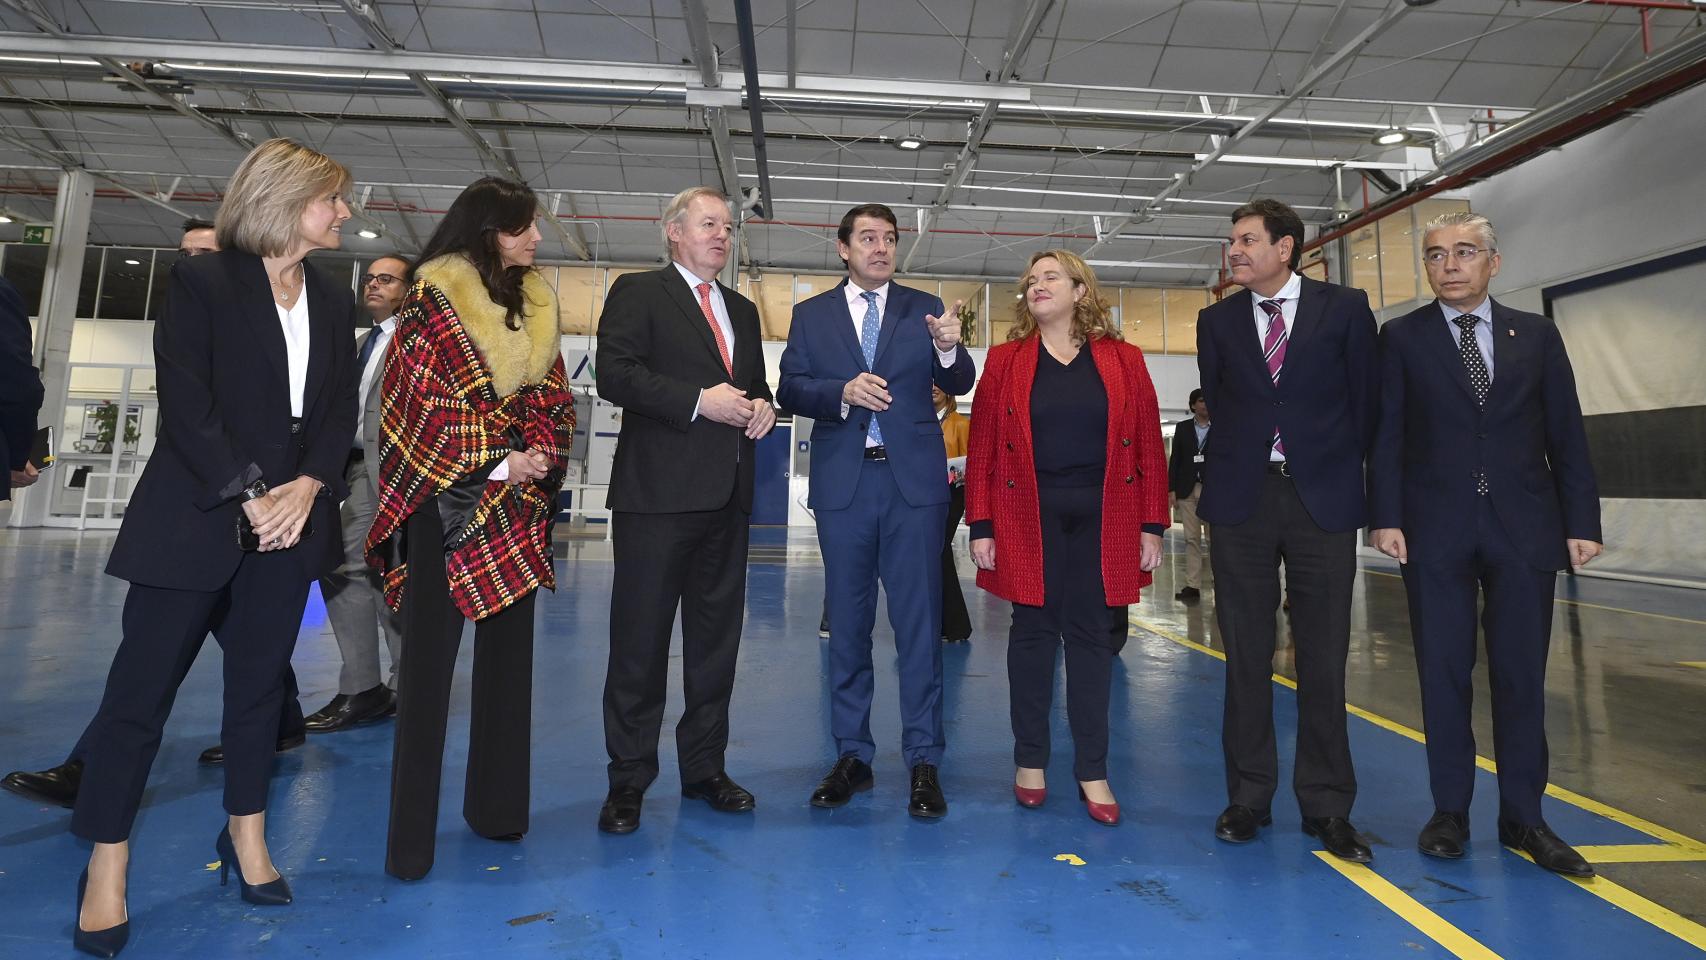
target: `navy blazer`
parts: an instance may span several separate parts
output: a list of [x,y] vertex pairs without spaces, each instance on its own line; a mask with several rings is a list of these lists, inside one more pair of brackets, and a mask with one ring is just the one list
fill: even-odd
[[[1195,416],[1176,422],[1170,453],[1169,466],[1169,492],[1181,498],[1188,498],[1202,475],[1202,464],[1195,462],[1194,458],[1200,452],[1195,427]],[[1213,438],[1212,426],[1208,437]]]
[[1484,407],[1476,404],[1454,335],[1437,301],[1387,323],[1381,333],[1382,383],[1381,419],[1371,465],[1372,527],[1403,529],[1410,561],[1422,563],[1450,552],[1473,534],[1477,476],[1485,472],[1492,506],[1511,541],[1535,568],[1557,570],[1569,566],[1565,539],[1601,541],[1600,502],[1572,370],[1557,326],[1545,317],[1492,304],[1493,376]]
[[1268,375],[1255,317],[1252,293],[1246,289],[1200,311],[1197,332],[1201,385],[1213,419],[1213,436],[1207,447],[1199,515],[1210,524],[1239,524],[1249,518],[1258,501],[1276,425],[1279,429],[1297,492],[1314,523],[1329,532],[1359,529],[1365,523],[1364,464],[1377,422],[1378,362],[1376,325],[1365,291],[1303,278],[1284,368],[1277,386]]
[[9,470],[22,470],[33,446],[37,415],[43,399],[43,386],[33,362],[32,337],[27,311],[20,295],[10,282],[0,278],[0,469],[8,472],[0,477],[0,502],[9,499],[10,481]]
[[[811,447],[811,479],[808,504],[812,509],[840,509],[850,504],[858,480],[871,411],[855,406],[841,419],[842,392],[846,383],[867,369],[846,298],[846,279],[838,286],[794,306],[788,343],[780,362],[778,402],[788,412],[814,419]],[[932,402],[932,383],[954,396],[970,391],[976,380],[975,363],[963,346],[957,346],[954,364],[942,367],[924,317],[942,315],[944,305],[938,297],[891,282],[871,371],[886,381],[893,405],[880,415],[886,454],[903,498],[913,507],[950,501],[942,430]]]
[[154,335],[159,425],[156,445],[137,482],[106,569],[109,574],[141,585],[212,592],[230,580],[242,558],[235,529],[243,487],[261,478],[272,488],[307,474],[327,487],[310,509],[311,535],[277,557],[295,563],[295,574],[308,581],[330,572],[343,559],[337,505],[349,494],[344,472],[355,430],[358,383],[350,290],[310,264],[304,264],[310,331],[301,445],[292,433],[286,343],[262,258],[233,249],[178,260],[172,268],[168,301],[156,322]]

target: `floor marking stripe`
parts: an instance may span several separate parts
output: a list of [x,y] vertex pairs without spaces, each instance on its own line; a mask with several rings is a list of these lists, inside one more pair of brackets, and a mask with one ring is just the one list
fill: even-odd
[[[1555,597],[1553,602],[1587,608],[1653,618],[1695,625],[1706,625],[1706,620],[1661,614],[1582,601]],[[1362,568],[1361,572],[1401,580],[1401,574],[1392,572],[1367,568]]]
[[1583,845],[1575,848],[1589,862],[1595,864],[1682,862],[1706,862],[1706,849],[1664,843],[1658,844]]
[[1503,960],[1500,956],[1364,865],[1343,861],[1324,851],[1314,851],[1316,856],[1416,929],[1461,960]]
[[1706,669],[1706,661],[1678,661],[1679,665],[1692,667]]
[[[1562,878],[1699,949],[1706,952],[1706,927],[1684,917],[1602,876],[1587,879],[1568,877]],[[1507,847],[1509,851],[1533,863],[1532,858],[1524,852]]]

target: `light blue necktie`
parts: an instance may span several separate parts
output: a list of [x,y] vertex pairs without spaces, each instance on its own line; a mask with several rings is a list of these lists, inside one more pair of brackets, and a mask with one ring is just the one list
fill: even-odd
[[[873,367],[880,330],[880,317],[877,304],[877,294],[873,291],[865,291],[860,294],[868,303],[861,325],[861,347],[868,370]],[[883,441],[877,415],[873,412],[868,431],[868,435],[876,445],[882,445]]]

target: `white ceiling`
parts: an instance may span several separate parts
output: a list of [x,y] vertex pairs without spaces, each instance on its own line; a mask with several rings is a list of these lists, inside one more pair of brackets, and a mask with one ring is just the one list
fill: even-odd
[[[375,35],[350,10],[355,0],[0,0],[0,204],[31,219],[50,220],[57,164],[75,163],[106,174],[92,235],[98,243],[170,244],[178,216],[112,186],[165,195],[180,212],[208,217],[244,149],[230,137],[142,92],[120,87],[91,53],[110,53],[123,63],[158,62],[187,82],[182,102],[251,138],[295,136],[352,167],[368,214],[388,235],[354,248],[417,247],[462,184],[498,168],[397,66],[410,54],[492,150],[579,221],[546,245],[568,260],[581,237],[601,262],[640,263],[658,259],[656,218],[666,197],[689,184],[721,182],[703,111],[683,99],[702,84],[684,11],[702,0],[385,0],[371,7],[401,54],[370,53]],[[753,0],[758,68],[800,80],[763,84],[773,222],[749,224],[745,262],[764,268],[836,270],[830,227],[849,204],[876,201],[894,205],[908,231],[934,202],[983,102],[970,93],[1014,97],[997,108],[973,167],[924,236],[908,265],[915,272],[1011,277],[1044,245],[1090,246],[1102,226],[1136,210],[1251,117],[1296,92],[1298,81],[1402,0],[1053,0],[1000,90],[1003,56],[1025,0]],[[1210,283],[1227,214],[1238,203],[1263,194],[1293,202],[1308,222],[1328,222],[1336,199],[1330,163],[1381,164],[1400,182],[1488,130],[1583,90],[1643,58],[1641,11],[1588,0],[1443,0],[1405,14],[1267,124],[1194,177],[1152,217],[1099,249],[1101,258],[1197,264],[1200,269],[1110,268],[1108,280],[1165,283]],[[724,88],[742,82],[733,0],[702,1]],[[1703,30],[1698,12],[1658,9],[1645,14],[1652,51]],[[755,151],[744,106],[725,111],[740,185],[756,184]],[[1444,135],[1436,150],[1374,147],[1372,131],[1401,125]],[[902,152],[891,141],[908,133],[929,139],[925,150]],[[1355,169],[1343,178],[1351,203],[1364,201]],[[796,6],[792,64],[786,19]],[[457,57],[493,57],[472,69]]]

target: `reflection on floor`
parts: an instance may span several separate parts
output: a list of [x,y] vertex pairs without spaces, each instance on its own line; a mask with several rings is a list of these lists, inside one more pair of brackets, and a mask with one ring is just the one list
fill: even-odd
[[[611,568],[607,543],[578,541],[562,549],[561,590],[541,603],[534,714],[533,826],[519,846],[472,836],[458,818],[465,746],[469,644],[465,642],[448,747],[437,867],[425,881],[405,884],[382,874],[391,725],[316,737],[279,760],[269,823],[273,855],[297,892],[288,909],[250,908],[214,879],[212,840],[220,825],[220,774],[194,760],[217,736],[218,650],[211,643],[180,694],[138,823],[131,879],[132,956],[569,957],[1084,957],[1699,957],[1706,943],[1706,669],[1706,593],[1588,580],[1562,583],[1548,690],[1555,790],[1545,809],[1552,826],[1598,863],[1603,877],[1582,885],[1544,872],[1496,844],[1494,778],[1481,774],[1469,857],[1457,862],[1429,861],[1414,850],[1415,833],[1430,813],[1414,670],[1399,581],[1377,563],[1360,575],[1350,669],[1351,731],[1361,790],[1354,821],[1376,844],[1372,870],[1335,863],[1299,832],[1295,802],[1282,791],[1271,830],[1244,848],[1217,843],[1210,826],[1224,799],[1219,743],[1222,664],[1213,656],[1213,590],[1190,608],[1172,601],[1175,557],[1133,617],[1133,634],[1115,677],[1111,774],[1126,820],[1113,830],[1092,822],[1072,796],[1070,743],[1058,694],[1051,798],[1035,812],[1013,804],[1004,655],[1006,605],[968,588],[976,634],[946,651],[949,753],[942,774],[952,812],[937,824],[907,818],[892,663],[878,653],[877,788],[836,811],[809,808],[808,793],[832,760],[823,683],[825,644],[816,637],[822,574],[810,536],[755,530],[748,619],[734,709],[729,772],[759,797],[754,816],[725,815],[678,797],[670,727],[679,712],[679,676],[662,740],[664,774],[648,794],[642,829],[626,838],[593,829],[605,785],[600,713]],[[123,585],[99,575],[111,536],[7,530],[0,544],[0,769],[57,764],[93,710],[116,637]],[[0,957],[68,956],[75,879],[86,850],[66,834],[67,811],[0,795]],[[334,693],[338,651],[314,602],[295,658],[308,711]],[[1294,695],[1282,683],[1275,697],[1282,746],[1293,736]],[[1289,640],[1283,640],[1275,670],[1289,673]],[[1481,715],[1483,755],[1493,741]]]

